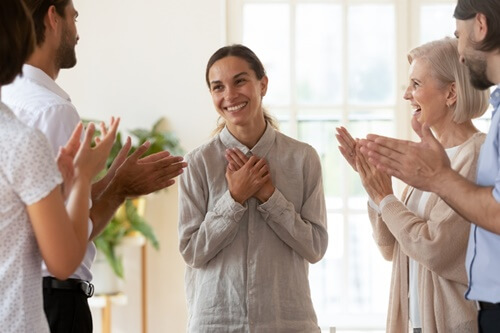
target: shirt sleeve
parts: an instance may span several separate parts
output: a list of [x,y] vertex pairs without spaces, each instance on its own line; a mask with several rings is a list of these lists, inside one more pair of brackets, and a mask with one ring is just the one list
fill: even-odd
[[228,191],[218,199],[214,207],[210,211],[207,209],[208,203],[209,190],[205,175],[197,167],[197,161],[187,158],[189,166],[179,179],[179,227],[180,251],[187,265],[196,268],[202,267],[233,241],[238,231],[239,223],[248,207],[235,202]]
[[[500,203],[500,168],[498,168],[493,189],[492,194],[496,201]],[[496,164],[498,166],[500,166],[500,122],[498,122],[497,125],[497,129],[496,148],[497,149],[496,156],[497,159]],[[496,112],[500,112],[500,110],[496,110]]]
[[378,206],[373,202],[374,207],[369,203],[367,206],[368,210],[368,214],[372,227],[373,233],[372,235],[377,246],[382,255],[386,260],[391,261],[393,260],[394,248],[396,240],[388,228],[382,217]]
[[321,171],[321,167],[319,157],[313,148],[309,148],[307,156],[304,157],[305,161],[303,172],[305,181],[304,188],[304,200],[298,214],[293,204],[276,188],[272,196],[264,203],[259,205],[258,209],[272,230],[276,233],[279,238],[309,262],[314,263],[320,260],[324,255],[326,251],[328,243],[328,237],[326,225],[326,208],[323,190]]
[[30,205],[39,201],[48,195],[57,185],[62,183],[62,178],[52,155],[50,146],[42,133],[37,130],[30,129],[17,143],[12,146],[16,148],[11,151],[6,171],[6,175],[8,180],[16,191],[21,199],[26,205]]
[[33,126],[41,131],[47,138],[52,149],[53,156],[56,157],[60,147],[65,146],[77,124],[80,122],[79,116],[75,109],[71,105],[61,104],[56,104],[40,113],[40,117],[34,122]]

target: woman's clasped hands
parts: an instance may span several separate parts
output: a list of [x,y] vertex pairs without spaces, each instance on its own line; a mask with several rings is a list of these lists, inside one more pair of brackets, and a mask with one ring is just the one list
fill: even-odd
[[226,150],[226,160],[229,162],[226,170],[226,177],[231,195],[236,202],[242,204],[251,197],[255,197],[261,202],[266,202],[274,192],[274,187],[266,160],[255,156],[249,158],[238,149],[235,148]]
[[338,127],[336,136],[340,144],[339,149],[341,153],[354,170],[358,172],[363,186],[370,197],[377,205],[388,195],[393,194],[392,182],[390,176],[378,170],[375,166],[368,162],[367,158],[360,150],[360,148],[356,141],[344,127]]

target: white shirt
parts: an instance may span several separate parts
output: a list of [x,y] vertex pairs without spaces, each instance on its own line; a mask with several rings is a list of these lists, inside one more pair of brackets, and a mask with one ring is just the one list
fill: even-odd
[[[18,76],[13,83],[2,88],[2,95],[4,103],[8,105],[20,120],[29,126],[36,128],[44,133],[52,147],[52,153],[55,158],[60,147],[65,145],[69,139],[76,125],[80,122],[80,118],[67,93],[61,88],[44,72],[38,68],[25,64],[23,67],[22,75]],[[90,268],[95,258],[96,250],[95,246],[93,242],[88,242],[87,249],[83,261],[71,277],[91,281],[92,279]],[[92,221],[89,218],[88,227],[89,237],[93,227]],[[51,276],[45,265],[43,265],[43,276]]]
[[[326,212],[319,157],[312,147],[281,134],[268,125],[265,132],[259,141],[251,150],[236,140],[226,128],[209,142],[189,153],[185,158],[189,166],[180,177],[179,184],[180,217],[179,221],[180,251],[187,265],[185,282],[189,312],[188,332],[294,332],[307,333],[320,331],[311,299],[308,278],[308,266],[322,258],[327,248]],[[243,206],[235,202],[229,193],[225,175],[227,163],[224,156],[226,148],[238,148],[248,156],[252,154],[267,160],[276,190],[266,203],[260,203],[254,198],[249,198]]]
[[49,329],[43,309],[43,301],[41,283],[41,264],[42,260],[32,226],[25,206],[36,203],[48,195],[56,186],[62,182],[62,178],[52,157],[51,150],[43,134],[28,127],[18,120],[5,104],[0,102],[0,253],[0,284],[2,289],[0,300],[0,328],[1,332],[18,333],[48,333]]

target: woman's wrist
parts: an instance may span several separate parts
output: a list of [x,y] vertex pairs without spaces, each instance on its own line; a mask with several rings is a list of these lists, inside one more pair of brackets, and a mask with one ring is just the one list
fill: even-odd
[[271,184],[268,186],[264,186],[256,193],[256,197],[259,201],[263,203],[267,201],[273,194],[275,190],[275,187]]

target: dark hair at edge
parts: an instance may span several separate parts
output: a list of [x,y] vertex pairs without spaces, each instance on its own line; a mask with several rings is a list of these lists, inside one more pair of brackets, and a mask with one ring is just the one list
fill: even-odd
[[475,45],[476,49],[486,52],[492,51],[500,49],[500,4],[499,0],[458,0],[453,16],[459,20],[468,20],[474,18],[476,14],[480,13],[486,16],[488,28],[486,37],[482,42]]
[[65,9],[71,0],[24,0],[32,16],[34,28],[36,36],[36,43],[39,47],[45,40],[45,28],[44,19],[50,7],[54,6],[56,11],[60,16],[64,18],[65,14]]
[[5,85],[13,81],[18,74],[22,72],[22,67],[24,63],[34,50],[34,34],[32,22],[30,14],[22,0],[0,0],[0,86]]
[[[255,73],[258,80],[261,80],[266,74],[265,68],[260,60],[252,50],[241,44],[234,44],[225,46],[217,50],[210,58],[206,67],[206,74],[205,76],[207,85],[210,89],[209,74],[210,69],[215,62],[226,57],[233,56],[240,58],[246,61]],[[274,128],[278,131],[278,123],[264,108],[263,112],[265,120]],[[221,117],[219,117],[217,123],[217,128],[211,133],[214,135],[220,132],[224,128],[225,124],[223,121],[221,123]]]

